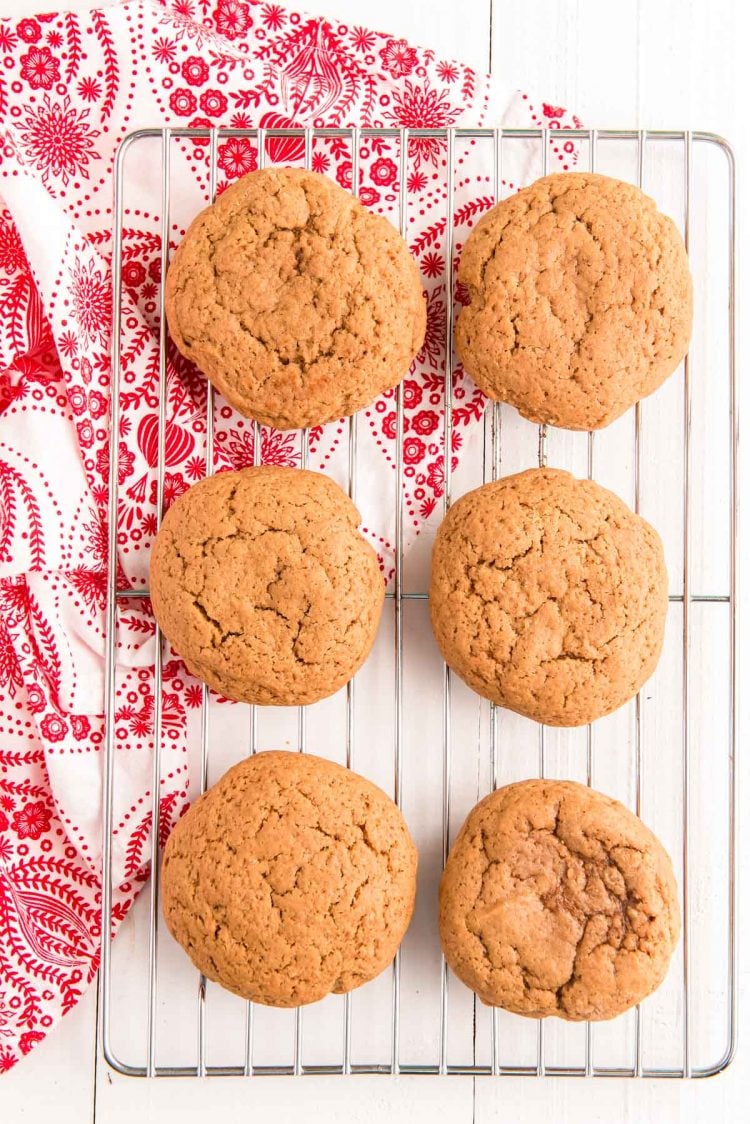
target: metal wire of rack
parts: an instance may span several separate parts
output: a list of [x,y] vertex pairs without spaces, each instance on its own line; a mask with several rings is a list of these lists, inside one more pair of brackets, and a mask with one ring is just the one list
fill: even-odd
[[[671,1065],[646,1065],[640,1007],[632,1023],[632,1060],[627,1064],[595,1064],[595,1026],[586,1024],[581,1058],[574,1062],[549,1062],[544,1020],[537,1024],[535,1058],[521,1065],[504,1059],[499,1010],[492,1010],[482,1060],[477,1060],[477,1004],[473,1003],[473,1060],[452,1061],[450,977],[443,958],[439,970],[439,1027],[434,1058],[404,1061],[401,1038],[403,1008],[401,951],[391,972],[388,1058],[356,1061],[353,1045],[353,996],[343,997],[340,1061],[318,1064],[304,1060],[304,1011],[294,1011],[291,1060],[268,1063],[254,1061],[256,1009],[246,1003],[241,1062],[208,1061],[207,985],[203,976],[197,980],[197,1059],[189,1064],[160,1063],[159,864],[154,862],[148,890],[147,940],[139,948],[147,963],[145,1058],[124,1061],[115,1044],[113,985],[118,976],[111,937],[113,901],[112,869],[113,803],[117,741],[114,716],[116,681],[116,611],[120,599],[149,595],[147,590],[118,589],[116,564],[118,495],[117,442],[111,441],[106,696],[106,754],[104,780],[103,897],[101,1007],[103,1052],[109,1064],[124,1074],[140,1076],[396,1073],[440,1074],[701,1077],[718,1072],[733,1059],[736,1033],[736,843],[737,821],[736,758],[737,704],[737,403],[735,348],[735,176],[732,149],[722,138],[703,132],[612,130],[571,130],[564,135],[587,149],[589,169],[597,171],[599,147],[603,142],[636,146],[637,183],[643,187],[647,147],[680,145],[686,246],[690,249],[695,216],[691,208],[695,148],[709,146],[726,156],[727,214],[726,334],[729,467],[726,498],[729,509],[727,589],[693,593],[691,546],[695,465],[691,456],[693,377],[690,358],[685,363],[682,397],[683,457],[681,469],[682,591],[669,594],[681,615],[681,793],[683,934],[681,973],[680,1063]],[[723,891],[726,971],[722,996],[726,1009],[724,1047],[718,1058],[696,1060],[693,1042],[691,891],[692,829],[695,795],[691,787],[691,719],[695,696],[691,675],[693,612],[699,605],[724,605],[729,612],[727,667],[729,677],[727,743],[721,747],[726,769],[726,884]],[[444,144],[446,175],[445,291],[446,295],[443,458],[445,511],[451,502],[452,475],[454,199],[457,143],[474,142],[492,146],[492,183],[495,199],[501,198],[505,146],[519,143],[540,145],[540,173],[549,171],[550,134],[547,129],[434,129],[430,130],[366,129],[183,129],[143,129],[123,139],[116,158],[113,245],[113,316],[111,433],[117,433],[120,422],[123,222],[127,195],[125,168],[130,149],[147,140],[159,146],[161,177],[161,276],[166,275],[170,237],[170,165],[173,143],[192,138],[208,143],[211,201],[216,196],[218,144],[228,137],[247,137],[256,147],[258,167],[263,167],[268,139],[303,138],[305,167],[311,167],[314,142],[346,139],[351,146],[352,188],[359,184],[360,140],[375,136],[394,145],[398,153],[398,226],[407,236],[409,141],[423,136]],[[393,609],[393,794],[401,806],[404,788],[404,608],[411,602],[426,601],[425,591],[404,588],[404,459],[399,454],[394,475],[395,575],[388,597]],[[443,665],[440,722],[442,733],[442,799],[438,825],[443,863],[449,848],[452,817],[452,675]],[[156,646],[151,848],[157,859],[163,708],[161,639],[157,629]],[[159,425],[157,459],[157,517],[164,509],[167,335],[163,298],[159,306]],[[481,479],[498,478],[503,466],[503,407],[491,404],[487,411]],[[642,695],[634,701],[634,811],[641,813],[645,734]],[[499,709],[491,705],[486,739],[479,744],[493,790],[500,782]],[[644,475],[641,405],[633,410],[633,495],[636,512],[641,509]],[[357,767],[356,723],[358,688],[354,680],[346,687],[345,763]],[[204,686],[200,725],[199,791],[208,785],[211,736],[209,693]],[[347,475],[349,495],[356,501],[358,458],[357,417],[348,421]],[[214,468],[214,395],[209,385],[206,412],[205,472]],[[540,725],[537,736],[537,771],[543,777],[548,771],[548,733]],[[396,391],[396,448],[402,450],[405,430],[403,384]],[[585,741],[585,780],[593,785],[596,764],[590,725]],[[587,434],[586,472],[591,479],[601,436]],[[258,750],[258,713],[250,707],[248,725],[248,752]],[[298,708],[297,747],[304,752],[307,740],[306,708]],[[538,462],[546,464],[549,436],[545,425],[538,431]],[[261,426],[254,422],[254,464],[261,460]],[[307,432],[301,434],[301,464],[308,465],[309,447]]]

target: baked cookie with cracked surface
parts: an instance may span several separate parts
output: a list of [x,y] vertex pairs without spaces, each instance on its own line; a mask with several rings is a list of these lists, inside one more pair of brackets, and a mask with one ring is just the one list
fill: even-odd
[[228,698],[265,705],[305,705],[332,694],[349,681],[366,658],[374,641],[384,601],[384,584],[376,553],[358,531],[360,516],[353,503],[331,479],[317,472],[276,466],[265,466],[221,473],[199,482],[178,498],[166,513],[151,554],[150,589],[154,613],[165,635],[194,675]]
[[660,386],[684,358],[688,348],[692,321],[692,285],[684,242],[672,219],[659,212],[653,200],[631,184],[591,173],[564,173],[547,176],[497,204],[478,224],[463,247],[458,275],[471,300],[457,320],[456,345],[466,371],[490,398],[510,403],[530,420],[576,430],[601,429]]
[[433,631],[447,664],[474,690],[495,703],[552,726],[581,726],[614,710],[632,698],[655,669],[661,651],[668,602],[667,577],[662,544],[657,532],[614,494],[591,480],[578,480],[565,471],[545,467],[511,475],[466,494],[452,506],[437,533],[432,560],[430,607]]
[[655,990],[664,979],[679,935],[680,918],[677,888],[670,858],[656,836],[625,806],[605,795],[570,781],[528,780],[496,790],[473,808],[452,847],[439,888],[439,921],[442,946],[450,967],[485,1003],[535,1018],[555,1015],[570,1021],[610,1019],[633,1006]]
[[196,217],[177,250],[167,276],[165,298],[170,334],[180,352],[194,362],[237,410],[261,422],[282,429],[312,426],[354,413],[403,379],[425,336],[426,313],[419,273],[405,242],[386,217],[370,213],[357,199],[323,175],[292,168],[271,168],[249,173],[223,192],[216,202]]
[[287,1007],[311,1003],[330,993],[348,992],[378,975],[392,960],[410,922],[415,900],[417,851],[399,809],[381,789],[359,775],[332,762],[307,754],[267,751],[246,759],[227,772],[207,793],[199,797],[171,833],[165,849],[162,872],[163,910],[169,930],[201,972],[237,995],[269,1006]]

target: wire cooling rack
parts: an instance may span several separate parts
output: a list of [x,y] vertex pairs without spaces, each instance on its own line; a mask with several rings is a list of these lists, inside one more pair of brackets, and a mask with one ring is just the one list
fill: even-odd
[[[643,186],[683,228],[696,286],[695,332],[689,358],[659,392],[604,431],[586,435],[533,427],[506,406],[487,407],[483,430],[455,469],[452,460],[452,362],[444,375],[444,502],[485,480],[546,460],[611,486],[655,523],[664,538],[670,577],[670,604],[664,652],[656,675],[632,703],[586,730],[548,730],[486,703],[466,689],[439,660],[429,633],[426,598],[429,546],[404,554],[404,458],[382,478],[393,490],[395,573],[375,651],[354,682],[332,700],[296,711],[217,706],[204,688],[200,720],[190,731],[192,791],[202,790],[238,757],[273,745],[316,750],[373,777],[400,803],[420,847],[420,886],[414,922],[391,971],[356,992],[292,1012],[247,1005],[196,974],[160,922],[158,867],[115,943],[111,942],[113,808],[120,744],[114,723],[116,606],[130,591],[117,588],[117,441],[111,442],[103,920],[101,1000],[103,1052],[110,1065],[124,1074],[145,1076],[379,1073],[700,1077],[717,1073],[733,1059],[736,1028],[736,789],[737,423],[735,357],[735,179],[733,151],[723,139],[708,133],[578,130],[564,133],[578,148],[578,168],[609,172]],[[665,984],[644,1005],[608,1024],[580,1025],[528,1020],[484,1007],[446,970],[436,936],[436,886],[451,841],[472,803],[497,785],[532,775],[565,776],[585,781],[628,802],[662,837],[673,857],[681,893],[684,931]],[[153,175],[151,213],[160,216],[162,277],[168,264],[173,175],[185,175],[184,144],[189,140],[208,146],[211,198],[216,196],[218,144],[230,137],[248,138],[262,167],[269,139],[302,140],[308,168],[316,146],[343,140],[351,146],[352,183],[359,183],[360,145],[374,137],[390,146],[400,166],[393,219],[408,238],[410,221],[407,182],[415,139],[438,141],[442,155],[435,166],[444,183],[445,352],[453,356],[453,275],[457,256],[456,199],[469,160],[479,160],[496,199],[510,190],[503,170],[521,161],[529,181],[548,171],[557,136],[545,130],[150,130],[126,136],[117,153],[113,240],[112,433],[120,423],[123,217],[136,187],[128,173],[134,149],[148,152]],[[162,646],[158,639],[155,670],[152,847],[158,856],[158,795],[161,776]],[[338,461],[328,468],[357,501],[365,489],[358,477],[360,418],[354,417]],[[157,507],[162,510],[164,495],[167,349],[163,298],[159,306],[160,373]],[[209,389],[206,421],[205,469],[212,470],[215,402]],[[397,449],[404,447],[403,386],[395,394]],[[311,461],[307,433],[299,434],[301,464]],[[255,462],[260,460],[261,432],[255,423]]]

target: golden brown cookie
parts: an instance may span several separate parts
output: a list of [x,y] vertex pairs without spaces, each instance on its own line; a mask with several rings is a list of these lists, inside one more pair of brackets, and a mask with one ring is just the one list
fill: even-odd
[[364,778],[332,762],[307,754],[270,751],[243,760],[194,803],[172,832],[166,845],[162,873],[163,909],[169,930],[201,972],[240,996],[270,1006],[287,1007],[311,1003],[330,993],[348,992],[378,975],[392,960],[410,922],[415,900],[417,852],[401,813],[384,792]]
[[661,541],[655,530],[611,492],[588,480],[578,480],[565,471],[548,468],[534,469],[498,480],[465,495],[452,506],[437,533],[432,562],[430,606],[433,631],[447,664],[480,695],[528,717],[555,726],[581,726],[612,711],[634,696],[655,668],[661,650],[668,600],[666,571]]
[[440,885],[439,925],[443,950],[451,968],[485,1003],[532,1017],[558,1016],[567,1020],[604,1020],[620,1014],[653,992],[664,979],[679,935],[680,918],[676,884],[670,858],[655,835],[625,806],[605,795],[569,781],[530,780],[500,788],[473,808],[452,847]]
[[498,204],[480,221],[463,248],[458,275],[471,300],[456,322],[456,347],[467,372],[490,398],[510,403],[531,420],[577,430],[602,428],[661,385],[682,360],[688,348],[692,318],[692,284],[683,240],[672,220],[658,211],[652,199],[630,184],[588,172],[549,175]]
[[372,214],[347,192],[323,175],[292,168],[274,168],[249,173],[230,187],[194,220],[177,250],[166,280],[166,311],[171,335],[179,351],[194,362],[237,410],[266,424],[285,429],[317,425],[353,413],[402,380],[424,338],[426,313],[419,273],[404,240],[385,217]]
[[347,496],[326,475],[299,469],[266,466],[219,474],[199,482],[180,497],[167,512],[151,553],[150,586],[154,612],[163,632],[194,674],[228,698],[267,705],[308,704],[334,693],[350,679],[368,655],[375,638],[384,599],[384,584],[376,553],[358,531],[359,513]]

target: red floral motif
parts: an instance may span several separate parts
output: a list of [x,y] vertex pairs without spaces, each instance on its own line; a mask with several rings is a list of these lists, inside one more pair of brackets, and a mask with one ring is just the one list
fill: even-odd
[[16,30],[20,39],[27,43],[37,43],[41,37],[41,29],[38,22],[34,19],[24,19],[19,22]]
[[215,89],[207,89],[201,93],[199,101],[200,109],[205,113],[211,117],[219,117],[226,112],[228,104],[227,99],[224,94]]
[[543,114],[546,118],[553,119],[559,119],[564,115],[565,111],[563,107],[558,107],[543,103]]
[[50,813],[42,800],[25,804],[22,809],[13,815],[12,826],[19,838],[38,840],[42,834],[50,831]]
[[71,106],[70,97],[65,97],[62,103],[54,102],[45,94],[42,103],[36,106],[24,105],[26,115],[19,129],[18,135],[21,148],[25,157],[46,182],[50,174],[59,177],[65,186],[74,175],[89,179],[88,163],[100,156],[94,146],[94,141],[101,133],[88,124],[89,109],[77,109]]
[[93,445],[94,437],[93,425],[89,419],[85,419],[76,424],[76,429],[79,443],[82,448],[87,449]]
[[382,425],[382,433],[390,440],[395,440],[397,429],[397,415],[394,410],[383,416]]
[[423,441],[416,437],[411,436],[404,439],[403,451],[404,461],[406,465],[416,465],[420,463],[425,455],[426,447]]
[[0,811],[0,832],[3,832],[7,830],[9,826],[9,822],[7,817],[4,812]]
[[379,53],[384,69],[393,78],[399,78],[410,74],[418,64],[417,51],[413,48],[403,39],[399,40],[391,39]]
[[28,53],[21,58],[21,77],[28,82],[32,89],[41,89],[50,90],[52,85],[60,79],[60,65],[47,46],[39,48],[33,46]]
[[370,175],[374,182],[379,186],[389,186],[395,182],[398,171],[396,163],[392,160],[385,158],[380,158],[372,164],[370,171]]
[[129,287],[135,289],[139,287],[146,279],[146,270],[143,264],[135,259],[132,259],[123,263],[122,270],[122,279],[124,284]]
[[172,91],[169,100],[169,105],[173,112],[179,116],[187,117],[194,113],[197,107],[197,101],[192,91],[186,88],[177,88]]
[[338,166],[336,170],[336,181],[346,190],[351,190],[352,186],[352,177],[353,171],[351,161],[342,161]]
[[410,420],[410,429],[423,436],[428,436],[437,430],[439,422],[437,411],[423,410],[414,415]]
[[[210,145],[210,141],[209,137],[194,137],[190,139],[196,153],[196,157],[200,157],[200,150],[205,148]],[[189,127],[194,128],[205,128],[207,129],[212,127],[212,123],[208,118],[201,116],[196,116],[189,121]],[[157,267],[160,267],[159,258],[155,259]]]
[[363,205],[369,207],[373,207],[380,201],[381,197],[380,193],[374,188],[368,186],[364,186],[359,189],[358,196]]
[[229,40],[234,40],[245,34],[252,25],[252,19],[250,15],[248,5],[237,0],[219,0],[214,14],[217,30]]
[[410,411],[414,409],[421,403],[423,395],[423,390],[419,383],[414,379],[408,378],[403,382],[403,400],[405,409]]
[[226,173],[229,178],[235,178],[257,169],[257,154],[256,149],[246,137],[232,137],[224,144],[219,147],[218,166]]
[[[118,484],[122,485],[128,477],[132,474],[135,461],[135,456],[124,441],[120,441],[118,445]],[[98,451],[96,461],[98,471],[104,476],[108,475],[109,467],[109,448],[108,444]]]
[[27,703],[29,710],[33,713],[39,713],[44,710],[47,704],[46,694],[38,684],[31,684],[26,687]]
[[41,1031],[27,1031],[20,1036],[19,1043],[19,1049],[23,1055],[28,1054],[35,1044],[43,1040],[45,1036]]
[[91,725],[88,717],[81,715],[70,715],[70,721],[73,735],[76,740],[82,740],[88,737],[91,731]]
[[55,743],[63,740],[68,732],[68,728],[67,724],[60,716],[53,713],[49,713],[44,716],[40,722],[40,731],[47,741]]
[[88,396],[88,407],[92,418],[97,419],[101,418],[107,413],[108,407],[108,402],[106,397],[98,390],[91,390]]
[[200,56],[192,55],[185,59],[180,67],[182,76],[187,83],[192,86],[199,86],[204,84],[208,79],[210,73],[208,65]]
[[71,302],[74,315],[85,346],[97,343],[105,344],[108,340],[111,311],[109,286],[105,277],[101,270],[97,269],[93,258],[78,259],[69,271]]
[[86,393],[82,387],[74,385],[68,386],[68,401],[73,413],[79,415],[83,414],[86,408],[87,402],[87,398]]

